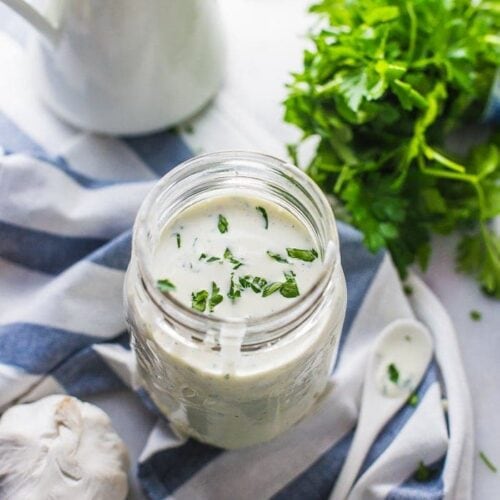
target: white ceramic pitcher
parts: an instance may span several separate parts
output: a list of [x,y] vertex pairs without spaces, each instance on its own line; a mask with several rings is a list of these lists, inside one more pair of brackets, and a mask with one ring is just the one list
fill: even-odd
[[43,16],[24,0],[0,0],[24,17],[38,32],[31,44],[33,67],[33,83],[44,100],[55,113],[68,122],[80,128],[108,134],[139,134],[161,129],[178,123],[198,111],[216,92],[221,82],[223,69],[223,42],[222,29],[216,0],[48,0]]

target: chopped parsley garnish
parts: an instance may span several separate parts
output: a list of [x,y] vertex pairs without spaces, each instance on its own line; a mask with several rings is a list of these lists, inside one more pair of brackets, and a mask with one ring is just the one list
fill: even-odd
[[268,227],[268,217],[267,212],[263,207],[259,206],[255,208],[257,209],[256,210],[260,212],[264,220],[265,228],[267,231]]
[[412,393],[408,399],[407,403],[411,406],[414,407],[416,407],[419,401],[419,397],[418,394],[414,393]]
[[495,473],[496,474],[498,470],[495,464],[488,458],[484,452],[485,451],[480,451],[479,453],[479,457],[490,471]]
[[497,473],[497,467],[493,463],[486,455],[483,451],[480,451],[479,454],[480,459],[481,459],[486,466],[494,473]]
[[235,270],[242,266],[244,264],[239,259],[235,258],[230,249],[226,247],[224,254],[224,259],[228,260],[232,265],[233,263],[233,270]]
[[433,471],[421,461],[420,461],[419,465],[414,475],[415,480],[418,482],[428,482],[432,479]]
[[[233,301],[237,300],[236,299],[241,297],[241,289],[238,283],[235,282],[234,277],[234,273],[231,273],[230,283],[230,287],[228,293],[227,292],[227,297]],[[241,283],[241,279],[240,277],[240,281]]]
[[220,290],[216,283],[212,281],[211,296],[210,294],[209,305],[209,312],[213,312],[215,307],[223,301],[223,297],[220,293],[219,294]]
[[170,280],[165,278],[166,279],[163,279],[157,280],[157,288],[163,293],[168,293],[174,291],[175,291],[176,287]]
[[207,300],[209,295],[208,291],[204,290],[200,290],[202,291],[194,292],[192,294],[192,308],[200,312],[205,312],[207,305]]
[[470,313],[470,318],[474,321],[480,321],[482,317],[481,313],[479,311],[475,310],[471,310]]
[[395,384],[397,384],[399,380],[399,371],[395,365],[396,364],[392,363],[388,365],[387,370],[389,378],[389,380]]
[[279,290],[281,295],[286,298],[294,298],[300,295],[297,283],[296,282],[295,275],[294,271],[284,272],[285,278],[285,282],[275,282],[268,284],[263,288],[262,292],[262,296],[266,297],[274,293]]
[[256,293],[260,293],[264,288],[267,284],[267,280],[263,278],[257,276],[253,277],[249,275],[244,276],[239,278],[239,282],[242,288],[250,288]]
[[266,252],[268,256],[280,263],[282,263],[289,264],[288,260],[284,257],[277,253],[272,252],[268,250],[267,252]]
[[413,291],[413,289],[410,285],[406,284],[404,286],[403,284],[403,289],[404,293],[408,296],[412,295]]
[[223,234],[228,232],[229,224],[226,218],[221,214],[219,214],[218,219],[218,228],[221,234],[222,233]]
[[287,298],[293,298],[299,296],[299,290],[295,278],[295,274],[292,270],[284,273],[285,277],[285,281],[282,285],[280,289],[281,295]]
[[180,233],[175,233],[176,238],[177,248],[181,248],[181,237]]
[[207,263],[210,263],[223,260],[220,257],[212,256],[209,257],[206,253],[202,253],[199,258],[199,260],[206,260]]
[[266,297],[272,294],[281,289],[283,283],[279,282],[274,282],[264,287],[262,294],[262,297]]
[[313,249],[309,250],[293,248],[287,248],[286,250],[289,257],[292,258],[302,260],[307,262],[311,262],[315,260],[318,256],[317,250]]

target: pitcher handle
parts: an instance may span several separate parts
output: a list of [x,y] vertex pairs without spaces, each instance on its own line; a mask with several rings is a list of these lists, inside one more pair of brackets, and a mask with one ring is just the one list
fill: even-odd
[[41,14],[37,10],[24,0],[0,0],[22,17],[33,27],[47,40],[52,44],[56,44],[59,34],[58,29],[52,25],[50,21]]

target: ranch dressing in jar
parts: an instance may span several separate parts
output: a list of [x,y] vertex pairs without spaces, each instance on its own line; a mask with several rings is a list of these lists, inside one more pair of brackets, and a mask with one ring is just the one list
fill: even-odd
[[304,417],[324,390],[333,365],[345,311],[346,293],[333,214],[322,193],[299,169],[264,155],[228,152],[199,157],[182,164],[164,177],[146,198],[136,220],[132,256],[125,284],[126,311],[140,374],[148,393],[177,430],[207,443],[226,448],[238,448],[271,439]]

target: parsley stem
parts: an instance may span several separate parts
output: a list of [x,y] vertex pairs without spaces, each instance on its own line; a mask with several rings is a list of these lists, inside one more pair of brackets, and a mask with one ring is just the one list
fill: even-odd
[[409,44],[407,54],[407,59],[410,64],[413,59],[415,48],[417,33],[417,20],[413,6],[413,0],[406,1],[406,8],[410,21],[410,29]]

